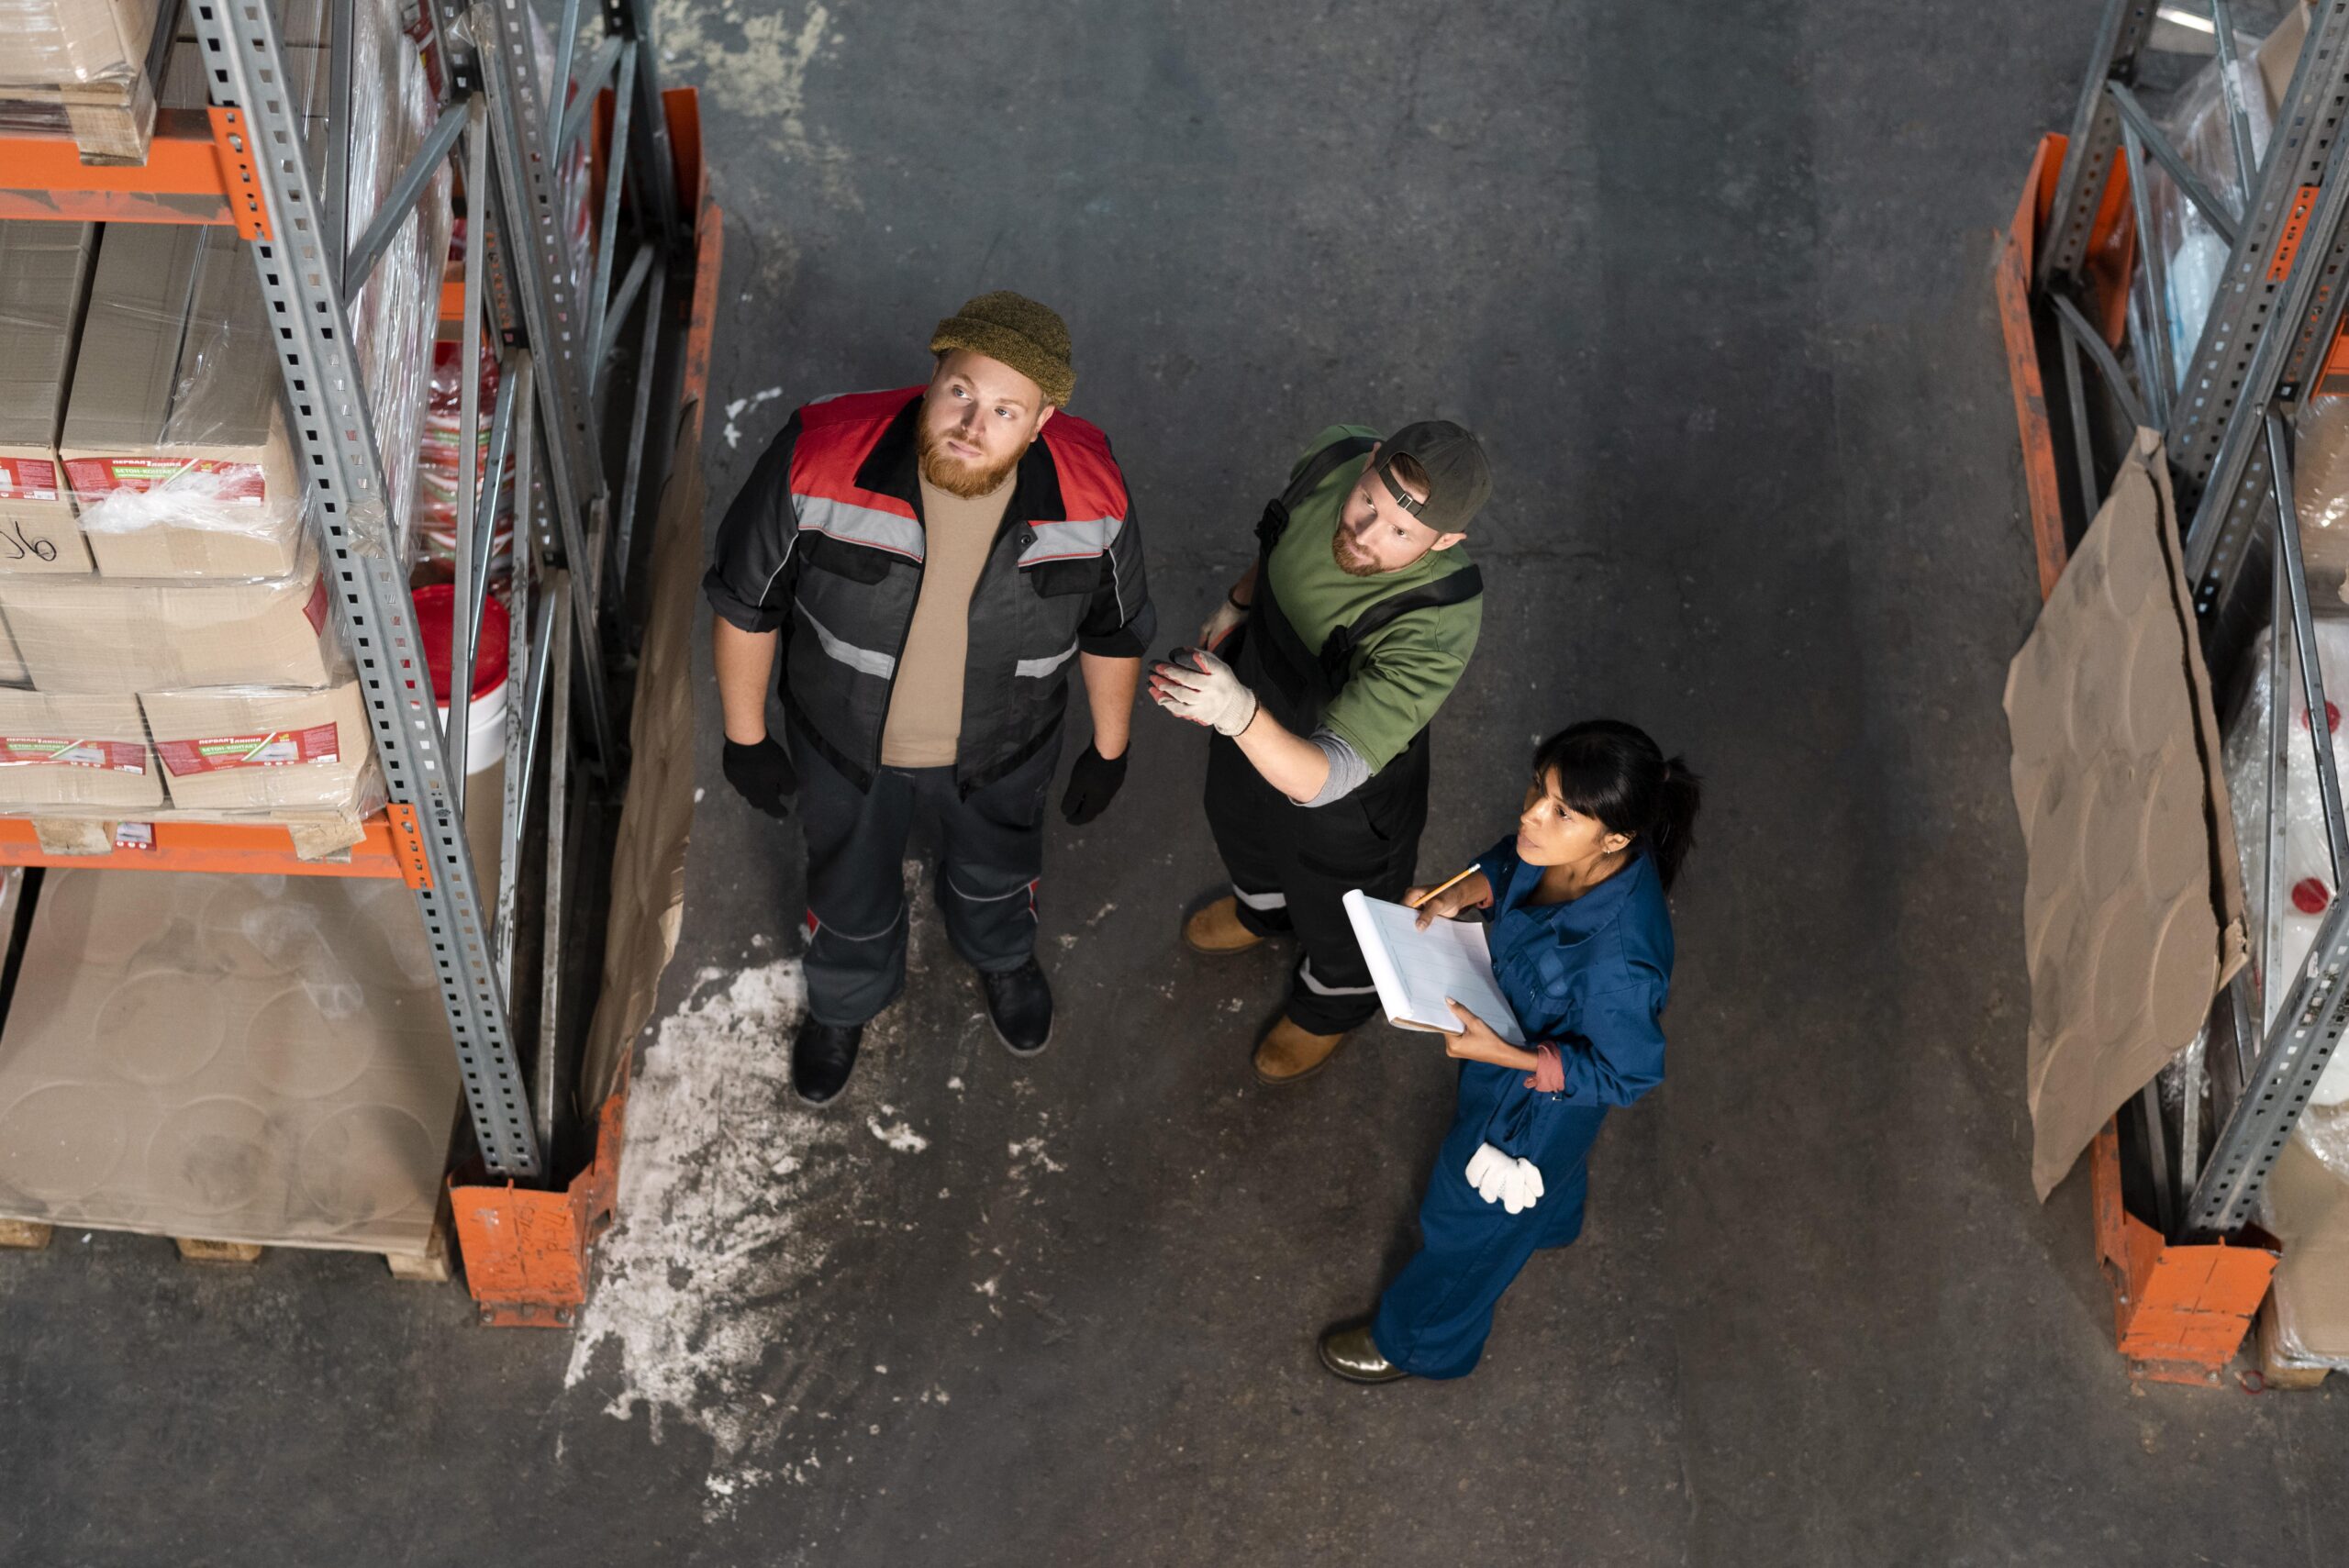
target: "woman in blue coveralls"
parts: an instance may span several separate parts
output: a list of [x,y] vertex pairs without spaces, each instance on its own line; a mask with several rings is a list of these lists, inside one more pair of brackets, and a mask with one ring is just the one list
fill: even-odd
[[1422,1248],[1387,1288],[1373,1318],[1330,1329],[1319,1340],[1322,1362],[1336,1375],[1361,1383],[1464,1376],[1478,1363],[1497,1302],[1535,1249],[1570,1245],[1582,1229],[1588,1153],[1609,1106],[1630,1105],[1662,1081],[1665,1048],[1659,1020],[1667,997],[1675,948],[1665,896],[1688,847],[1700,796],[1698,777],[1633,725],[1595,719],[1566,728],[1540,746],[1514,840],[1495,844],[1467,878],[1421,905],[1419,923],[1488,908],[1495,975],[1531,1050],[1509,1045],[1484,1020],[1453,1004],[1464,1032],[1446,1036],[1448,1055],[1460,1059],[1457,1108],[1419,1207]]

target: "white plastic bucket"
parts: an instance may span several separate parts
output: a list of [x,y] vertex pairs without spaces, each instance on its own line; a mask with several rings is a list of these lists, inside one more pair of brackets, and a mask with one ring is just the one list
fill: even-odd
[[[469,705],[465,760],[468,777],[477,775],[504,762],[507,740],[507,696],[511,679],[507,677],[473,697]],[[450,714],[448,706],[440,706],[437,713],[445,736]]]

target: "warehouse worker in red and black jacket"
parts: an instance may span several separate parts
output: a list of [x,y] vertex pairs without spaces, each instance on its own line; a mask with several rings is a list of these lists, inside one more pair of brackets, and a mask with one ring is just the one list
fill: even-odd
[[[808,1008],[793,1047],[793,1085],[803,1099],[822,1104],[845,1086],[866,1024],[903,989],[907,929],[901,860],[917,805],[937,812],[944,847],[935,886],[951,941],[979,973],[995,1031],[1018,1056],[1041,1051],[1052,1034],[1052,997],[1034,951],[1045,795],[1060,752],[1070,674],[1081,675],[1094,730],[1062,802],[1066,820],[1081,826],[1097,817],[1121,785],[1141,659],[1154,630],[1139,535],[1122,474],[1100,429],[1063,412],[1074,384],[1069,333],[1055,312],[1014,293],[974,297],[936,328],[929,385],[828,398],[798,408],[763,455],[725,517],[704,589],[716,612],[715,662],[725,721],[725,776],[751,804],[779,817],[798,793],[808,852],[806,973]],[[766,700],[779,653],[785,739],[768,733]]]

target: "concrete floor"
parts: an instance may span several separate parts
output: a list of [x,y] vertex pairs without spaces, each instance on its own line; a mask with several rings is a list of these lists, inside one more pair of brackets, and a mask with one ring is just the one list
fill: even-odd
[[1485,651],[1439,724],[1438,802],[1422,868],[1447,870],[1506,823],[1534,734],[1598,711],[1639,719],[1707,773],[1710,804],[1681,895],[1670,1082],[1603,1135],[1582,1244],[1537,1260],[1505,1303],[1484,1369],[1465,1383],[1362,1391],[1330,1381],[1309,1353],[1321,1323],[1367,1307],[1402,1252],[1451,1075],[1425,1041],[1371,1030],[1308,1087],[1259,1091],[1243,1057],[1277,999],[1277,958],[1205,963],[1174,946],[1178,911],[1213,879],[1196,735],[1143,714],[1129,791],[1099,824],[1052,830],[1042,926],[1063,1009],[1053,1049],[1024,1066],[996,1047],[924,900],[910,991],[873,1036],[851,1095],[817,1115],[781,1096],[801,877],[796,843],[725,792],[711,708],[683,938],[631,1108],[630,1206],[577,1336],[478,1331],[461,1292],[393,1284],[373,1259],[278,1254],[250,1273],[184,1268],[159,1240],[102,1236],[0,1262],[0,1563],[312,1564],[1458,1563],[1944,1564],[2340,1562],[2349,1537],[2349,1399],[2132,1386],[2115,1359],[2079,1176],[2041,1207],[2029,1186],[2017,851],[1998,693],[2036,602],[1987,265],[2035,134],[2067,116],[2098,5],[1513,5],[855,6],[662,7],[669,80],[702,85],[730,287],[715,375],[711,492],[723,501],[793,402],[918,378],[928,325],[970,292],[1013,285],[1056,304],[1077,336],[1080,411],[1112,432],[1139,497],[1166,639],[1187,632],[1244,556],[1247,526],[1300,441],[1325,422],[1452,415],[1486,435],[1498,480],[1475,544],[1490,583]]

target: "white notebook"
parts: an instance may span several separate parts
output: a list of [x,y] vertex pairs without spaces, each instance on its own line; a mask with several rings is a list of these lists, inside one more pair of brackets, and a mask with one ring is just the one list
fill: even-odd
[[1436,918],[1424,931],[1415,929],[1418,912],[1400,905],[1370,898],[1357,888],[1347,892],[1341,900],[1370,969],[1387,1018],[1397,1025],[1461,1033],[1445,998],[1454,998],[1511,1044],[1525,1045],[1524,1035],[1494,975],[1483,923]]

